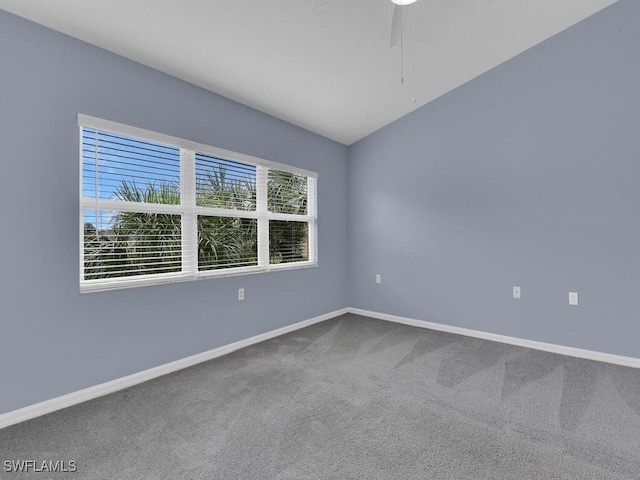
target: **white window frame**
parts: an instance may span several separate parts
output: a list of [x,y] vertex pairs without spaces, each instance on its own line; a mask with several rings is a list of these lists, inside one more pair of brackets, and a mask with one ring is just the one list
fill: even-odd
[[[187,281],[210,278],[312,267],[318,265],[317,238],[317,173],[303,169],[228,150],[78,113],[80,160],[80,209],[80,289],[81,293]],[[84,214],[85,210],[110,211],[124,210],[133,212],[182,215],[182,272],[86,280],[84,278]],[[83,193],[83,142],[83,127],[105,131],[180,148],[180,205],[142,203],[85,197]],[[258,264],[253,266],[198,271],[198,243],[197,220],[198,215],[256,219],[258,226]],[[195,157],[196,152],[222,159],[256,166],[256,211],[249,211],[196,206],[196,190]],[[307,177],[307,215],[290,214],[269,212],[267,208],[267,180],[268,170],[277,170]],[[308,261],[270,264],[269,251],[269,220],[308,222]]]

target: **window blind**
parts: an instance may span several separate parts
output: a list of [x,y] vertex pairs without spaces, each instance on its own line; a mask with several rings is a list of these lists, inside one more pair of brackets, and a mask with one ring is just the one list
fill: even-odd
[[244,273],[313,265],[317,263],[316,173],[96,118],[80,115],[81,139],[81,185],[80,190],[81,264],[80,291],[92,291]]
[[82,139],[83,163],[83,187],[85,196],[100,199],[107,199],[149,203],[176,204],[180,203],[180,150],[177,148],[85,127]]
[[252,211],[256,211],[256,166],[244,164],[239,162],[217,158],[212,156],[196,152],[195,157],[196,187],[196,205],[201,206]]
[[292,221],[270,220],[269,222],[270,244],[270,263],[275,264],[308,261],[309,257],[309,246],[308,237],[309,233],[308,222]]
[[270,170],[268,174],[268,210],[271,212],[303,215],[307,214],[307,200],[308,186],[307,177],[283,171],[275,170]]
[[180,272],[182,263],[180,216],[159,214],[155,213],[84,211],[84,263],[85,279],[104,279],[122,277]]

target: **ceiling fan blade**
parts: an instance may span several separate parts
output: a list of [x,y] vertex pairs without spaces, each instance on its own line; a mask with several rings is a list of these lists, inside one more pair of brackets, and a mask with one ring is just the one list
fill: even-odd
[[403,7],[394,3],[394,7],[391,26],[390,44],[391,48],[399,44],[402,29],[403,27],[403,13],[404,7]]

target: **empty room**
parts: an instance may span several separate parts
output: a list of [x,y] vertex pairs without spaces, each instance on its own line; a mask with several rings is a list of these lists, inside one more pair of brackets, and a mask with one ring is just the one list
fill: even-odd
[[640,3],[636,0],[134,0],[0,0],[0,197],[3,207],[0,268],[0,479],[24,479],[640,479],[640,220],[640,89]]

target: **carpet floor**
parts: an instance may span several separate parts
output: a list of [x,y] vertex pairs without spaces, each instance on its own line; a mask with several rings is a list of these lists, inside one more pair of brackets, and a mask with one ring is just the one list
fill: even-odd
[[[5,479],[225,479],[572,479],[640,479],[640,370],[349,315],[344,315],[157,379],[79,405],[0,430],[0,478]],[[76,473],[18,473],[5,471],[7,460],[76,461]]]

